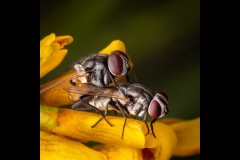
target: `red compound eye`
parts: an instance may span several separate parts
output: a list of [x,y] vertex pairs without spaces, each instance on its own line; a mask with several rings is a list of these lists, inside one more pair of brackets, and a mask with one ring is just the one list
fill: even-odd
[[158,118],[161,114],[162,110],[161,112],[161,107],[159,103],[155,100],[152,100],[150,104],[148,109],[149,115],[153,118]]
[[115,51],[111,53],[108,58],[108,66],[109,70],[113,75],[118,76],[123,76],[127,74],[128,70],[128,60],[126,56],[123,52],[119,51]]

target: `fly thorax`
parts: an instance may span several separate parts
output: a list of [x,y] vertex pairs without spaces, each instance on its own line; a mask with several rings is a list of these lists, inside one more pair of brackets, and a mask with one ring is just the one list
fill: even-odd
[[102,63],[100,62],[102,61],[98,62],[99,61],[95,62],[95,64],[94,69],[99,70],[103,70],[101,69],[106,68],[106,66]]
[[81,64],[85,71],[88,71],[93,69],[95,65],[95,63],[96,55],[92,55],[92,56],[82,59],[78,64]]
[[127,107],[127,109],[131,115],[135,115],[135,112],[133,110],[133,106],[134,108],[133,104],[127,104],[126,109]]
[[108,73],[106,68],[102,70],[103,80],[103,81],[105,85],[110,85],[108,84],[112,83],[112,78],[111,80],[110,76],[113,76],[109,74],[109,71]]
[[141,109],[142,111],[142,105],[138,103],[133,103],[135,104],[132,104],[128,106],[127,107],[128,110],[131,115],[137,115],[138,114]]
[[88,78],[88,82],[96,86],[101,86],[101,87],[105,85],[105,84],[102,77],[103,75],[102,74],[102,70],[97,70],[99,69],[95,70],[91,72],[91,76]]
[[150,101],[149,98],[150,97],[146,94],[142,93],[138,95],[135,99],[135,101],[133,101],[133,103],[130,113],[133,115],[137,115],[141,117],[143,113],[142,111],[147,109],[148,106]]
[[89,60],[87,61],[83,64],[84,69],[85,67],[86,72],[87,70],[91,70],[93,67],[94,69],[95,63],[93,60]]
[[[144,106],[146,106],[148,102],[148,98],[149,99],[146,95],[142,94],[140,94],[138,98],[137,103],[142,104]],[[149,100],[149,102],[150,102],[150,101]]]
[[[75,63],[74,68],[77,72],[77,74],[81,74],[80,75],[84,72],[85,72],[85,71],[84,67],[80,64],[76,64]],[[87,77],[85,76],[79,76],[79,78],[77,78],[77,82],[78,81],[82,83],[87,83]]]

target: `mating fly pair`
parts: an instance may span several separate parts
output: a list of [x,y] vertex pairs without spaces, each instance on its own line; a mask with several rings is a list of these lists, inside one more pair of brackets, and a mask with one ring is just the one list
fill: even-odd
[[[73,74],[69,77],[52,81],[40,87],[40,94],[41,94],[50,89],[67,81],[69,81],[69,86],[62,88],[68,92],[69,97],[74,103],[71,107],[76,110],[88,110],[93,109],[103,116],[91,127],[95,127],[103,118],[111,127],[112,125],[106,118],[108,110],[113,110],[122,114],[125,119],[122,134],[122,139],[124,134],[124,129],[126,124],[127,116],[143,117],[143,121],[144,121],[148,130],[146,136],[149,132],[149,128],[146,121],[148,115],[153,119],[150,124],[151,129],[154,136],[153,124],[157,119],[162,117],[168,113],[168,98],[163,92],[157,93],[140,84],[130,82],[128,73],[131,69],[131,64],[129,59],[126,54],[117,50],[108,55],[109,54],[99,54],[97,53],[84,58],[74,64],[73,66],[75,74]],[[100,111],[104,109],[104,114]]]

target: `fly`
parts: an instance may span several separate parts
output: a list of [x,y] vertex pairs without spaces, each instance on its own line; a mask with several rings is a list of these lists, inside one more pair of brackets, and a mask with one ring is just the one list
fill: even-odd
[[[149,127],[147,124],[147,115],[154,119],[150,123],[151,130],[154,137],[156,137],[154,133],[153,127],[153,123],[159,118],[165,116],[168,112],[168,97],[162,92],[157,93],[142,85],[137,83],[121,82],[116,89],[116,87],[108,87],[86,86],[81,86],[69,84],[69,87],[62,88],[69,93],[69,98],[76,102],[72,105],[72,109],[79,110],[87,110],[94,109],[99,112],[102,116],[92,127],[92,128],[96,126],[103,118],[111,125],[106,119],[107,114],[108,110],[114,110],[122,114],[125,119],[122,132],[122,140],[124,135],[124,130],[127,120],[127,116],[131,116],[142,117],[146,125],[148,132],[147,130],[146,136],[149,132]],[[104,114],[103,114],[98,110],[104,110]]]
[[131,68],[129,59],[125,53],[121,51],[117,50],[116,50],[110,53],[110,55],[106,54],[100,54],[96,53],[81,59],[81,60],[77,62],[73,65],[73,69],[64,74],[52,81],[48,83],[41,86],[40,87],[40,94],[41,94],[56,86],[69,81],[69,82],[73,84],[76,83],[82,83],[94,86],[103,87],[109,86],[112,85],[117,86],[115,79],[116,78],[124,78],[128,81],[129,81],[128,72],[129,72]]

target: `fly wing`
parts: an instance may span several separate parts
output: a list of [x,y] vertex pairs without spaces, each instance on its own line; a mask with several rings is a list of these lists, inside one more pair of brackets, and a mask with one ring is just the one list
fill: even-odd
[[106,97],[120,99],[126,102],[130,101],[125,97],[121,91],[116,88],[112,87],[100,87],[87,85],[83,85],[81,86],[72,86],[64,87],[63,90],[68,91],[66,92],[82,95],[88,95],[95,96]]
[[85,72],[82,72],[80,73],[73,69],[71,70],[66,73],[65,73],[51,81],[47,83],[40,86],[40,94],[41,94],[47,91],[52,88],[56,87],[57,86],[73,79],[75,79],[83,76],[87,76],[89,74]]

